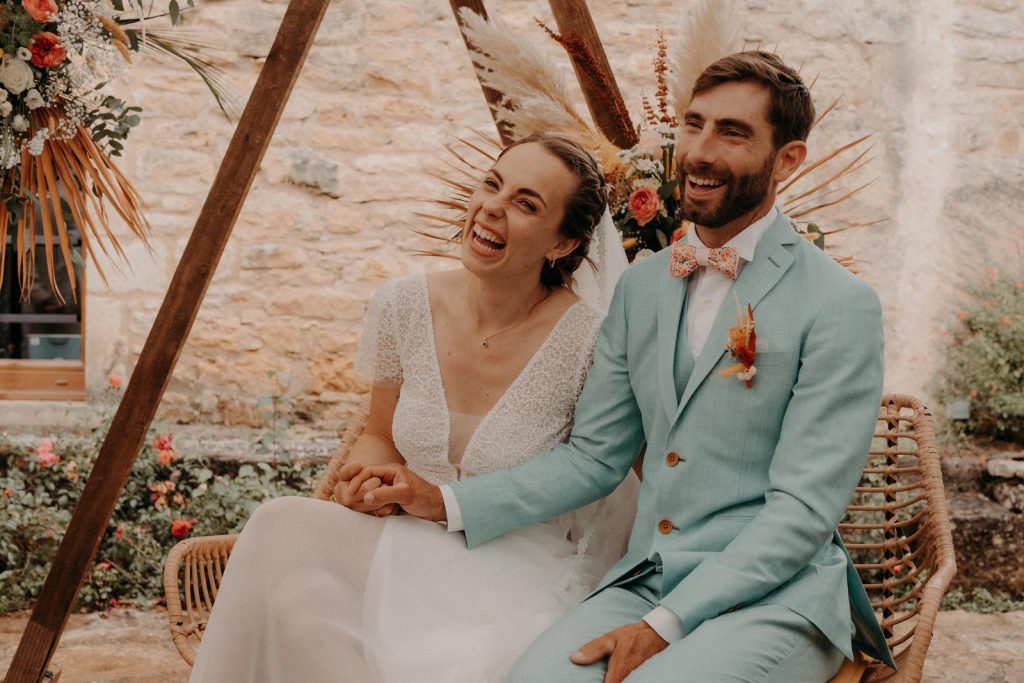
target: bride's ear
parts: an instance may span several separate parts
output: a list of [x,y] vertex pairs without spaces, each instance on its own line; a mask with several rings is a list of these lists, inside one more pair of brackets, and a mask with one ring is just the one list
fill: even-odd
[[546,254],[546,259],[549,261],[557,260],[570,254],[580,245],[580,240],[575,238],[563,238]]

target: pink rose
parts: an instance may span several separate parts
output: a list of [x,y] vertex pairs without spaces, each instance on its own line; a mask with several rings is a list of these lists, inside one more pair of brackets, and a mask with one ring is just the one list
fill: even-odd
[[168,466],[176,460],[176,456],[172,450],[160,450],[157,457],[159,464],[164,466]]
[[60,458],[55,453],[53,443],[48,439],[42,439],[37,448],[37,460],[41,468],[46,468],[50,466],[55,465],[60,462]]
[[629,207],[639,226],[644,226],[654,218],[658,213],[661,202],[656,192],[649,188],[641,188],[634,191],[629,198]]
[[123,382],[123,379],[121,375],[116,373],[109,374],[107,379],[109,384],[112,388],[117,389],[121,387]]
[[51,20],[58,10],[55,0],[22,0],[22,5],[29,15],[36,21],[41,23],[45,23]]

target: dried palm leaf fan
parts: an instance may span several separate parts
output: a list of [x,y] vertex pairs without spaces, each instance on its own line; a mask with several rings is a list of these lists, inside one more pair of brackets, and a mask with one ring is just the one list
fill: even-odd
[[154,14],[135,0],[67,0],[59,6],[50,0],[5,6],[0,22],[9,27],[0,40],[0,82],[4,87],[0,95],[0,287],[4,281],[7,241],[11,238],[20,289],[23,298],[31,290],[36,272],[36,241],[41,236],[50,287],[59,301],[65,300],[54,271],[58,251],[68,273],[71,296],[78,299],[73,264],[78,258],[69,233],[75,228],[82,239],[82,255],[91,261],[104,284],[108,281],[96,250],[124,261],[125,253],[111,227],[111,212],[148,247],[150,226],[144,214],[142,197],[114,163],[131,128],[139,123],[139,109],[102,93],[107,83],[121,75],[131,60],[131,53],[143,50],[178,58],[200,75],[229,119],[237,109],[237,96],[220,71],[202,57],[203,42],[186,33],[177,36],[166,30],[147,28],[145,21],[167,16],[174,26],[182,16],[177,0],[168,0],[167,14]]
[[[538,47],[498,19],[485,20],[465,8],[459,13],[481,81],[504,95],[497,119],[509,125],[515,138],[538,132],[561,132],[596,152],[612,187],[622,180],[623,166],[618,149],[574,108],[558,69]],[[678,33],[670,56],[664,36],[659,36],[654,67],[657,84],[656,107],[642,96],[643,119],[649,126],[658,123],[674,124],[688,105],[694,82],[709,64],[741,48],[734,29],[732,3],[704,1]],[[829,222],[826,211],[865,190],[873,181],[864,182],[850,191],[842,184],[870,162],[867,134],[807,161],[798,173],[779,189],[779,202],[801,235],[826,250],[826,237],[846,229],[869,226],[881,221],[824,228]],[[446,187],[448,195],[433,202],[439,211],[416,213],[431,225],[416,232],[442,242],[439,249],[425,249],[420,253],[449,256],[463,224],[469,195],[500,149],[499,141],[476,130],[472,136],[457,137],[457,142],[446,145],[445,171],[434,174]],[[572,55],[585,77],[600,85],[603,76],[595,65],[588,74],[587,64],[595,64],[585,45],[571,36],[559,35],[538,21],[543,30]],[[832,255],[837,262],[856,273],[852,257]],[[813,130],[840,102],[838,97],[819,115]],[[677,113],[672,117],[667,105],[670,95]],[[610,103],[616,98],[611,92],[607,97]]]

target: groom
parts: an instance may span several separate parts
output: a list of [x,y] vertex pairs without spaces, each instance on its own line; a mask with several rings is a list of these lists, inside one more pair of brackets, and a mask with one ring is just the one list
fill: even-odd
[[[352,481],[351,491],[372,475],[389,484],[366,496],[374,506],[397,502],[408,512],[464,532],[469,547],[586,504],[609,493],[626,476],[642,441],[647,443],[636,520],[625,557],[610,570],[591,595],[536,640],[509,674],[512,681],[769,681],[827,681],[856,648],[894,665],[855,570],[835,530],[860,476],[877,417],[882,388],[883,350],[881,312],[876,293],[799,235],[774,205],[777,187],[802,165],[815,108],[798,74],[770,53],[754,51],[731,55],[709,66],[696,82],[677,144],[686,216],[697,226],[685,239],[628,270],[620,280],[603,326],[569,441],[519,467],[436,488],[400,466],[369,467]],[[727,351],[727,341],[742,337],[742,323],[752,324],[757,337],[754,356]]]

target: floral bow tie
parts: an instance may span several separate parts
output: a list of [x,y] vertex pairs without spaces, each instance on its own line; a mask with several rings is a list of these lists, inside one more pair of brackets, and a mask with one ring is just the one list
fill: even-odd
[[670,273],[673,277],[680,278],[688,277],[700,266],[712,267],[730,279],[735,280],[737,276],[739,257],[736,249],[732,247],[725,247],[708,249],[704,248],[699,249],[694,245],[684,243],[680,240],[673,244],[670,259]]

